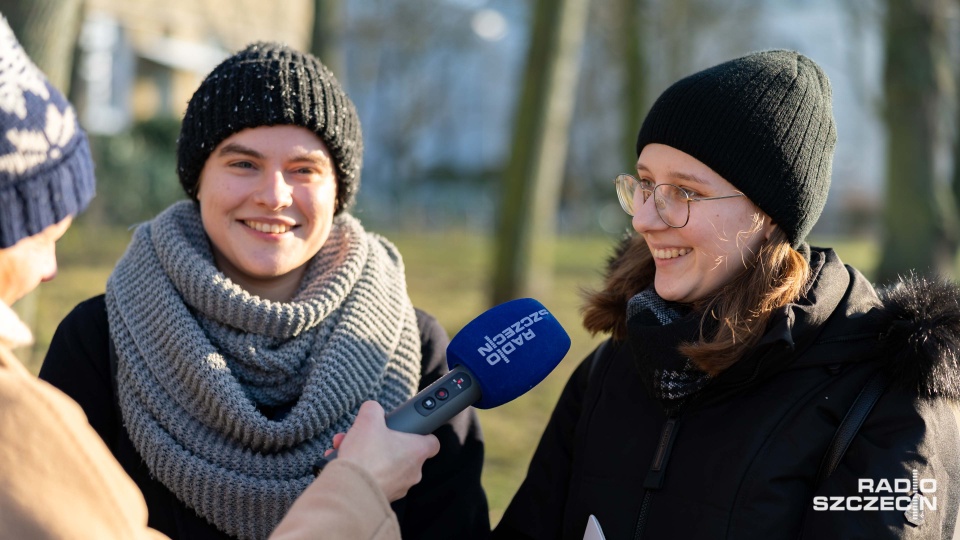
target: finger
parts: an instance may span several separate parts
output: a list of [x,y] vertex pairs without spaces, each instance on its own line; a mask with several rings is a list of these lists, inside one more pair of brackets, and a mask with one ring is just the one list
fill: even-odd
[[434,434],[430,434],[425,436],[426,442],[426,448],[428,459],[437,455],[440,449],[440,444],[438,439]]
[[345,433],[338,433],[334,435],[332,443],[333,444],[333,448],[338,449],[339,449],[345,437]]
[[377,402],[372,400],[368,400],[362,404],[358,412],[358,417],[362,416],[370,418],[372,420],[378,419],[383,420],[385,416],[384,408]]

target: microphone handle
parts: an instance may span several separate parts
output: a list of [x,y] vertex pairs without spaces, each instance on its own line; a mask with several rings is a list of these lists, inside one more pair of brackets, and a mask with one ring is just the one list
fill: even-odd
[[456,415],[481,399],[481,392],[475,376],[466,368],[459,365],[412,398],[386,415],[386,426],[392,430],[423,435],[433,432]]
[[[480,400],[481,392],[475,377],[465,366],[457,365],[450,371],[413,397],[386,415],[385,421],[388,428],[397,431],[423,435],[431,433],[462,411]],[[338,457],[335,449],[315,467],[315,475],[328,462]]]

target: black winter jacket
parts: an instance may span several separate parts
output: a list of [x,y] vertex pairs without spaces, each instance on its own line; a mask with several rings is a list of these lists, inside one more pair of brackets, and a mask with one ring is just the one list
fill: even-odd
[[[202,518],[176,498],[174,494],[151,476],[145,464],[133,445],[123,424],[110,363],[110,342],[104,297],[100,295],[78,305],[59,326],[40,372],[40,377],[57,387],[81,405],[92,425],[143,493],[149,512],[149,526],[175,539],[225,539],[229,537]],[[489,535],[489,516],[485,495],[480,483],[483,455],[482,435],[475,412],[471,409],[458,415],[435,432],[442,446],[439,454],[425,463],[421,482],[409,490],[407,496],[392,505],[398,517],[403,537],[420,539],[485,538]],[[446,333],[433,317],[417,310],[417,320],[420,331],[422,357],[420,389],[424,388],[446,372],[445,352],[448,340]],[[317,531],[318,539],[324,531]]]
[[[956,287],[919,280],[905,281],[879,296],[861,273],[843,265],[831,250],[812,251],[813,287],[803,300],[778,312],[756,350],[713,379],[670,419],[641,382],[629,345],[611,341],[582,362],[565,388],[536,451],[527,476],[494,533],[494,538],[581,539],[590,513],[596,515],[608,539],[649,538],[715,539],[830,538],[953,538],[960,501],[960,433],[956,405],[960,392],[960,296]],[[864,383],[880,369],[891,382],[851,444],[835,472],[818,487],[815,480],[823,456],[840,423]],[[926,498],[922,525],[909,524],[904,509],[912,496],[914,470]]]

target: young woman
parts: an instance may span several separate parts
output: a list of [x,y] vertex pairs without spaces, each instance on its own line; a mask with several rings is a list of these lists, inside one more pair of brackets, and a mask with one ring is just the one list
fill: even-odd
[[[572,375],[545,431],[523,483],[495,531],[495,538],[582,538],[589,516],[594,514],[607,538],[953,538],[960,500],[960,438],[956,413],[960,387],[960,290],[954,285],[913,278],[879,292],[856,270],[843,264],[831,249],[810,248],[804,241],[826,202],[836,135],[828,79],[812,60],[792,51],[767,51],[732,60],[678,81],[661,95],[639,129],[636,174],[616,177],[617,192],[637,234],[624,241],[609,265],[603,290],[589,295],[583,319],[588,330],[613,334]],[[837,431],[864,387],[879,397],[862,425]]]
[[[334,77],[316,58],[277,44],[256,43],[224,61],[206,78],[189,102],[178,143],[178,174],[190,201],[180,201],[137,230],[129,247],[107,282],[106,293],[81,304],[60,324],[40,375],[78,401],[92,424],[144,493],[153,527],[175,538],[265,538],[313,479],[313,469],[338,432],[346,432],[364,400],[377,400],[388,412],[444,373],[447,337],[435,319],[414,309],[407,294],[401,256],[387,240],[368,232],[347,212],[358,189],[363,144],[356,109]],[[393,506],[405,538],[485,537],[489,530],[486,502],[480,483],[483,448],[475,413],[466,411],[436,432],[442,450],[423,467],[423,481]]]

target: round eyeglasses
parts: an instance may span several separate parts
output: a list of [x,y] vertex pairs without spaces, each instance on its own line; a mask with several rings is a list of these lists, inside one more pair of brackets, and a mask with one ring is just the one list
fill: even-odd
[[615,179],[616,188],[619,201],[625,212],[632,217],[635,213],[633,206],[637,189],[641,191],[644,204],[653,193],[658,215],[665,224],[672,228],[682,228],[688,223],[690,215],[690,202],[694,202],[725,199],[746,196],[741,193],[731,195],[711,197],[698,197],[681,187],[671,184],[660,184],[654,186],[652,182],[646,181],[642,182],[632,175],[624,173],[618,175]]

